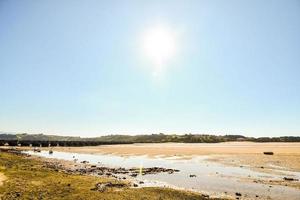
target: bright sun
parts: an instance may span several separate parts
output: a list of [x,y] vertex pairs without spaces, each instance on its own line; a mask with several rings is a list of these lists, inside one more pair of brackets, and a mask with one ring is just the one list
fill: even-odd
[[143,36],[143,42],[142,40],[143,48],[144,52],[147,57],[152,63],[155,73],[159,73],[166,68],[168,63],[172,57],[174,57],[176,49],[176,39],[174,31],[171,30],[166,27],[162,26],[156,26],[158,27],[153,27],[153,28],[146,31],[145,32]]

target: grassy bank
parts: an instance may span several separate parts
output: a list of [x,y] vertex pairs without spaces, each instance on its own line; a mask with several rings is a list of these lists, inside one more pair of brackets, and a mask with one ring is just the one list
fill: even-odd
[[75,175],[58,172],[43,165],[43,162],[38,160],[27,158],[21,155],[17,155],[5,152],[0,152],[0,173],[6,177],[6,181],[4,181],[2,186],[0,186],[0,199],[73,199],[103,199],[107,200],[120,199],[126,199],[130,200],[139,199],[181,199],[206,199],[198,194],[170,189],[156,188],[132,188],[128,187],[120,188],[109,188],[103,192],[91,190],[97,183],[116,182],[116,181],[106,178],[102,178],[90,176]]

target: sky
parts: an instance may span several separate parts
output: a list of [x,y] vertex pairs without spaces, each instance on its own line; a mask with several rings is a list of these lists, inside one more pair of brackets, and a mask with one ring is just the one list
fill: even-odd
[[[300,136],[300,0],[294,0],[166,0],[162,1],[118,0],[62,0],[58,1],[46,0],[41,1],[27,0],[1,0],[0,5],[0,131],[70,135],[88,137],[112,134],[191,133],[198,134],[242,134],[248,136]],[[168,33],[160,40],[154,40],[158,45],[150,53],[152,57],[145,50],[145,36],[149,35],[148,45],[152,46],[155,27]],[[173,39],[169,49],[164,46],[166,39]],[[163,62],[158,62],[158,57],[163,58]]]

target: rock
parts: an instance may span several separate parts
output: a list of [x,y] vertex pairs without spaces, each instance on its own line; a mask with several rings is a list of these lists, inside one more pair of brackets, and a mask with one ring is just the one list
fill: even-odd
[[298,179],[296,179],[288,177],[284,177],[283,179],[287,181],[298,181]]
[[235,195],[238,196],[242,196],[242,194],[238,192],[236,192]]
[[143,181],[139,181],[139,184],[144,184],[144,182]]
[[133,185],[134,187],[138,187],[138,185],[134,183]]
[[193,178],[191,177],[196,177],[196,175],[192,174],[188,176],[190,177]]
[[122,183],[113,183],[109,182],[107,183],[97,183],[94,188],[90,189],[92,190],[95,191],[103,192],[108,188],[121,188],[126,187],[126,184]]
[[41,150],[35,147],[33,150],[35,152],[41,152]]
[[205,194],[200,195],[204,198],[207,198],[208,200],[209,196],[210,195]]
[[92,190],[102,192],[104,192],[106,189],[106,185],[104,184],[98,183],[94,186],[96,187],[91,189]]
[[263,154],[268,155],[274,155],[274,153],[272,152],[263,152]]

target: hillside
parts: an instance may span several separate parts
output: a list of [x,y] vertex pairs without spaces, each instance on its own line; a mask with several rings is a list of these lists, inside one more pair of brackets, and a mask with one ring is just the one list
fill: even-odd
[[217,135],[195,134],[189,134],[181,135],[175,134],[169,135],[161,133],[160,134],[142,135],[109,135],[91,138],[86,138],[66,136],[51,135],[37,134],[18,133],[16,134],[0,132],[0,141],[2,145],[7,142],[20,143],[26,145],[30,142],[35,144],[40,142],[42,145],[46,145],[49,142],[56,142],[62,145],[73,146],[94,145],[107,144],[140,143],[163,143],[167,142],[190,143],[214,143],[234,141],[242,141],[265,142],[300,142],[300,137],[287,136],[281,137],[261,137],[257,138],[251,137],[246,137],[242,135]]

